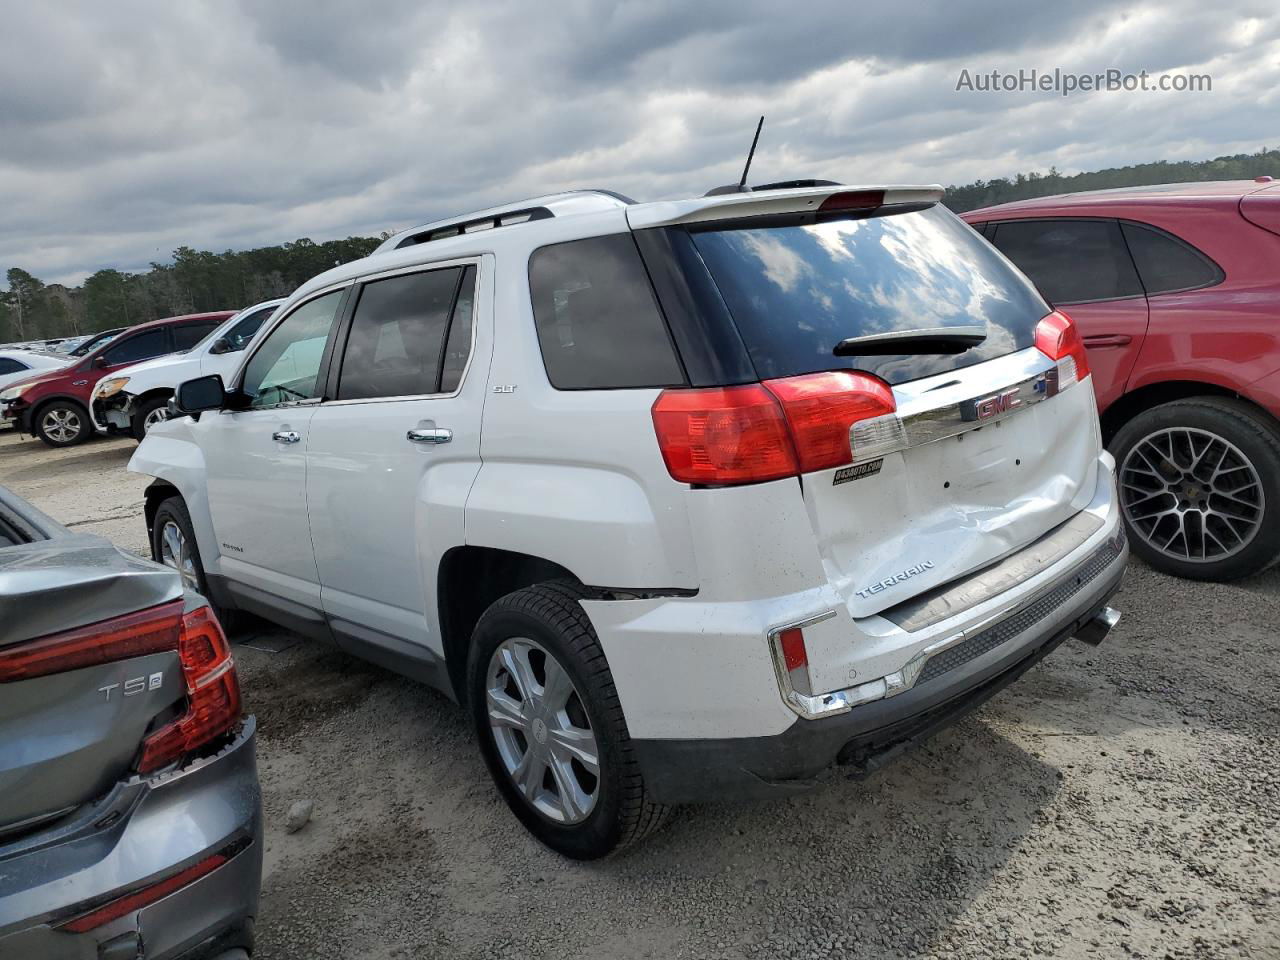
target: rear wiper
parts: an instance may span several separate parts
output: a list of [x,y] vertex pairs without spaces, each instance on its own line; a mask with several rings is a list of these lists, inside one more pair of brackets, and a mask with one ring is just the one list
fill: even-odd
[[849,338],[840,341],[832,351],[834,356],[886,356],[940,354],[959,354],[979,345],[986,339],[986,326],[955,326],[894,331]]

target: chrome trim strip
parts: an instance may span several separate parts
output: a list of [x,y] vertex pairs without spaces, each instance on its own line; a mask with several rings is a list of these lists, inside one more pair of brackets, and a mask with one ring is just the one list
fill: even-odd
[[[1040,354],[1043,362],[1022,378],[991,390],[940,405],[929,403],[927,394],[912,399],[900,405],[899,413],[906,436],[906,447],[913,447],[953,437],[1006,419],[1048,398],[1050,373],[1057,366],[1046,356]],[[1003,405],[984,408],[985,403],[994,402],[997,397],[1004,400]]]

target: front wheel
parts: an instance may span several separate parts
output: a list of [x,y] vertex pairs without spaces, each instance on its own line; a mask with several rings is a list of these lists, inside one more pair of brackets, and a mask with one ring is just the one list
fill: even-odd
[[547,583],[519,590],[496,601],[482,616],[473,635],[467,671],[467,692],[472,719],[486,764],[507,805],[536,838],[561,854],[580,861],[601,858],[640,840],[665,822],[669,809],[650,800],[636,760],[611,674],[591,623],[579,602],[585,594],[579,586],[566,583]]
[[181,578],[185,589],[203,595],[213,606],[224,631],[228,636],[244,627],[243,619],[239,611],[225,609],[214,604],[207,588],[207,581],[188,509],[180,496],[173,496],[161,502],[156,511],[151,529],[151,550],[153,560],[177,571]]
[[1120,501],[1133,550],[1155,568],[1189,579],[1226,581],[1257,573],[1280,559],[1280,435],[1274,425],[1248,404],[1232,399],[1203,397],[1166,403],[1141,413],[1119,430],[1110,446],[1116,460]]
[[92,434],[93,430],[87,411],[80,405],[71,401],[56,400],[37,409],[33,418],[33,429],[37,437],[46,444],[55,448],[72,446],[84,441]]
[[168,397],[162,396],[152,398],[142,403],[133,415],[131,423],[131,431],[135,439],[140,442],[144,439],[147,432],[154,426],[168,419]]

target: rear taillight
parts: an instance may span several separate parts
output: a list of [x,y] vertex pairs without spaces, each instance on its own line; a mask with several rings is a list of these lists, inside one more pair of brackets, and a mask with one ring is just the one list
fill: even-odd
[[1055,393],[1087,377],[1090,372],[1085,348],[1077,327],[1068,315],[1060,311],[1054,311],[1039,321],[1035,331],[1035,347],[1056,362],[1056,369],[1048,393]]
[[764,385],[780,402],[794,443],[801,473],[832,468],[852,463],[853,457],[850,442],[850,429],[853,424],[896,412],[896,403],[889,384],[873,376],[855,371],[834,371],[766,381]]
[[653,406],[652,414],[659,446],[671,476],[681,482],[707,486],[720,486],[762,482],[853,463],[857,452],[851,449],[850,432],[853,425],[894,414],[896,407],[891,388],[878,378],[856,371],[834,371],[770,380],[762,384],[722,388],[664,390]]
[[137,768],[140,773],[150,772],[180,758],[229,731],[241,716],[241,697],[234,664],[227,640],[210,608],[205,606],[184,614],[177,648],[186,684],[188,701],[185,713],[146,738]]
[[652,415],[659,445],[671,476],[680,482],[702,485],[729,485],[767,481],[795,475],[799,467],[783,413],[775,397],[760,384],[722,388],[665,390],[653,405]]
[[184,603],[180,600],[24,643],[0,653],[0,683],[25,680],[155,653],[177,649]]

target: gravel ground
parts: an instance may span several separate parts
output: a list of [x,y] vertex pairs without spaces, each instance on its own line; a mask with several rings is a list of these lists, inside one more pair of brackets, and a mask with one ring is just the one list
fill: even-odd
[[[247,708],[256,714],[268,836],[257,960],[332,958],[645,957],[1280,957],[1280,657],[1280,570],[1232,586],[1192,584],[1159,575],[1135,560],[1118,602],[1125,620],[1100,649],[1068,644],[973,716],[867,781],[847,781],[836,772],[819,792],[767,805],[691,808],[644,846],[606,863],[581,866],[552,855],[527,836],[495,795],[459,710],[441,695],[339,653],[267,628],[241,636],[238,657]],[[140,504],[145,480],[123,472],[133,441],[99,440],[62,452],[0,431],[0,481],[65,523],[102,534],[139,553],[147,549]],[[296,834],[284,830],[289,807],[302,797],[314,800],[312,821]]]

